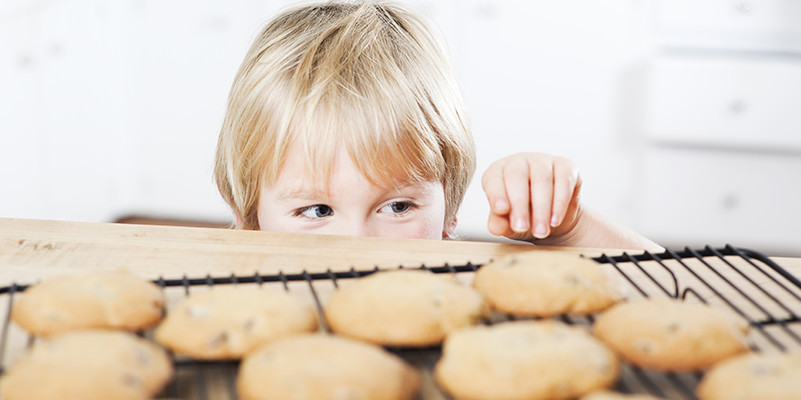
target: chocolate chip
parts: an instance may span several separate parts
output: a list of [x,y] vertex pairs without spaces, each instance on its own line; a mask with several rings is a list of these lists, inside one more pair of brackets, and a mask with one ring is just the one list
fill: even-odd
[[225,332],[220,332],[209,341],[208,344],[209,347],[218,347],[224,344],[228,341],[228,334]]
[[674,333],[678,331],[680,329],[681,325],[679,322],[675,321],[666,326],[666,331],[669,333]]
[[123,374],[122,379],[123,383],[127,386],[139,387],[142,385],[142,381],[140,377],[130,374]]
[[758,364],[751,366],[750,371],[753,375],[760,376],[769,375],[774,373],[776,369],[774,366],[763,364]]
[[600,362],[597,366],[598,371],[603,375],[604,375],[608,374],[611,370],[611,366],[610,365],[607,361]]
[[248,318],[242,323],[242,327],[244,331],[248,332],[252,331],[256,324],[256,320],[252,318]]
[[579,278],[575,275],[572,274],[565,277],[566,284],[567,283],[574,286],[575,286],[579,285],[581,282]]
[[519,261],[517,257],[512,257],[508,258],[506,263],[502,264],[505,267],[512,267],[518,263],[518,261]]
[[150,354],[148,352],[143,349],[138,349],[135,353],[135,359],[138,365],[145,367],[149,365],[151,360]]
[[635,347],[640,351],[644,353],[649,354],[653,352],[654,350],[653,346],[650,342],[642,340],[636,342]]

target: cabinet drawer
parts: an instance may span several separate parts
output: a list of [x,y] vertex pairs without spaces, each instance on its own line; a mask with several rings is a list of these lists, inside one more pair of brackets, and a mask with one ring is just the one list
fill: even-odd
[[684,245],[729,243],[735,245],[801,255],[801,185],[801,157],[678,149],[652,149],[644,153],[638,191],[640,229],[657,241]]
[[654,59],[650,67],[646,127],[647,136],[656,141],[688,144],[700,144],[727,147],[773,149],[783,151],[801,151],[801,62],[786,58],[754,59],[663,56]]
[[801,3],[797,0],[656,0],[655,5],[655,13],[656,37],[664,46],[722,48],[737,50],[796,52],[801,52]]

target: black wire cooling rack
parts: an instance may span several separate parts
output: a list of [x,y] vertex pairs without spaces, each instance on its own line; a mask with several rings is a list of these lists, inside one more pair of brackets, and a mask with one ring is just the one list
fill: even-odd
[[[801,352],[801,281],[769,258],[758,252],[726,245],[722,248],[685,249],[681,251],[666,251],[658,254],[647,252],[639,254],[602,255],[592,259],[620,275],[630,298],[645,297],[668,297],[709,304],[730,309],[751,325],[750,345],[755,352]],[[376,268],[371,270],[330,271],[283,274],[213,277],[183,277],[179,279],[159,279],[155,281],[173,299],[191,295],[192,291],[220,285],[281,285],[285,290],[309,297],[317,309],[322,331],[329,331],[322,313],[327,296],[344,282],[380,271]],[[208,400],[237,400],[235,385],[238,362],[213,362],[174,357],[176,376],[163,393],[163,397]],[[614,389],[626,393],[647,393],[667,399],[695,399],[694,389],[702,376],[702,372],[678,373],[651,371],[623,362],[623,372]],[[28,286],[13,284],[0,289],[0,294],[7,299],[6,313],[0,337],[0,374],[7,366],[13,349],[20,353],[35,340],[10,322],[10,313],[16,294],[25,290]],[[424,381],[421,399],[450,399],[434,384],[432,376],[433,367],[440,355],[440,347],[418,349],[390,349],[421,371]],[[469,263],[465,265],[415,266],[435,273],[452,274],[469,281],[481,265]],[[589,327],[594,319],[594,315],[582,316],[561,315],[557,318],[567,323]],[[517,318],[495,313],[488,324]],[[143,332],[142,336],[149,337],[152,332]]]

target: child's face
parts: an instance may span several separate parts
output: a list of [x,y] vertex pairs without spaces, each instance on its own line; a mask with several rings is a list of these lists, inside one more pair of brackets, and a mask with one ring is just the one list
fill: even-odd
[[345,151],[339,150],[331,172],[328,191],[323,184],[315,186],[305,172],[304,159],[294,145],[290,150],[286,161],[275,183],[261,190],[258,208],[258,218],[261,230],[358,236],[373,236],[403,238],[439,239],[449,235],[455,226],[455,220],[448,224],[444,223],[445,209],[444,190],[441,182],[428,182],[408,184],[398,184],[394,187],[386,188],[373,185],[356,167]]

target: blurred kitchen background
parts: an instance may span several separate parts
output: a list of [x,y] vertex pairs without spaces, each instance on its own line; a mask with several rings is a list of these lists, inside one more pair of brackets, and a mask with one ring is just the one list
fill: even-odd
[[[578,162],[584,179],[583,202],[668,247],[734,244],[774,255],[801,255],[801,0],[418,0],[406,2],[437,26],[447,45],[466,98],[478,146],[479,168],[460,214],[459,234],[466,239],[491,240],[485,226],[488,209],[480,184],[480,175],[493,160],[518,151],[542,151],[566,156]],[[212,182],[213,154],[230,84],[249,44],[267,18],[294,2],[260,0],[1,0],[0,15],[0,217],[94,221],[126,221],[226,226],[232,217]]]

